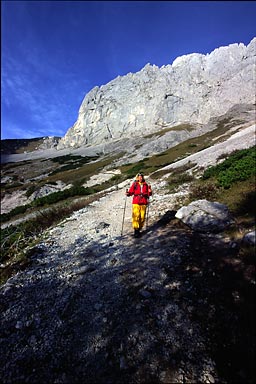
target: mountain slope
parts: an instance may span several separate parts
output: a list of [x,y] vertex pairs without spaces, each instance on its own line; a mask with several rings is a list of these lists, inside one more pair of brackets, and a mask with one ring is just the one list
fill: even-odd
[[125,76],[119,76],[107,84],[92,89],[85,97],[80,107],[77,121],[60,141],[57,149],[68,147],[74,148],[86,145],[94,145],[132,136],[139,137],[182,123],[197,124],[207,124],[212,117],[216,117],[224,114],[235,105],[255,103],[255,73],[256,37],[246,46],[242,44],[233,44],[226,47],[221,47],[206,55],[196,53],[177,58],[172,65],[167,65],[160,68],[154,65],[147,64],[142,70],[134,74],[130,73]]
[[[47,382],[70,383],[90,382],[99,384],[108,382],[115,383],[189,383],[194,382],[209,383],[220,382],[225,383],[240,382],[241,378],[253,383],[252,359],[253,343],[253,292],[254,276],[249,262],[239,254],[238,242],[234,242],[225,234],[200,236],[169,216],[167,221],[165,215],[174,207],[175,197],[169,194],[165,195],[164,187],[147,178],[153,185],[153,197],[151,201],[147,229],[140,240],[131,238],[131,200],[127,199],[126,210],[124,190],[132,180],[128,180],[102,198],[79,211],[48,231],[38,245],[29,251],[30,265],[8,280],[0,289],[2,307],[1,316],[1,340],[0,344],[1,362],[0,372],[3,383],[14,382],[43,383]],[[124,215],[123,237],[120,237]],[[248,315],[252,321],[248,323],[245,319]]]

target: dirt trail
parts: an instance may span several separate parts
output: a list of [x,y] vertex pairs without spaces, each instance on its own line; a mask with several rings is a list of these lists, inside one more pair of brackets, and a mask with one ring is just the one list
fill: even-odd
[[[131,200],[125,197],[126,184],[71,216],[49,231],[45,239],[30,252],[31,265],[9,280],[0,290],[1,306],[1,324],[0,345],[1,361],[0,374],[4,384],[17,382],[36,383],[122,383],[212,383],[220,381],[225,384],[246,374],[244,362],[237,364],[237,351],[234,345],[230,354],[230,340],[235,335],[242,344],[240,312],[230,304],[230,295],[220,297],[224,280],[226,291],[233,282],[231,269],[228,274],[228,279],[222,279],[223,271],[218,269],[218,259],[225,251],[232,259],[236,252],[220,238],[216,256],[210,254],[208,240],[198,237],[174,218],[171,208],[171,197],[157,191],[157,186],[152,182],[154,195],[151,204],[148,225],[140,239],[133,239],[131,224]],[[124,225],[124,236],[120,237],[125,199],[127,204]],[[233,329],[225,327],[231,317],[234,321]],[[245,340],[241,346],[242,351],[249,347]],[[217,321],[214,321],[216,311],[218,311]]]
[[[148,221],[140,239],[134,239],[131,223],[131,198],[126,198],[125,191],[133,180],[126,181],[97,201],[74,213],[57,226],[47,231],[45,238],[30,253],[30,266],[11,278],[0,289],[1,320],[0,343],[0,376],[3,383],[47,383],[70,384],[83,382],[96,384],[143,383],[214,383],[253,382],[254,374],[252,370],[254,352],[251,341],[254,327],[252,269],[238,256],[239,248],[222,235],[198,235],[174,218],[175,195],[166,194],[164,182],[145,178],[152,185],[153,195],[150,204]],[[125,202],[126,206],[122,238],[121,234]]]

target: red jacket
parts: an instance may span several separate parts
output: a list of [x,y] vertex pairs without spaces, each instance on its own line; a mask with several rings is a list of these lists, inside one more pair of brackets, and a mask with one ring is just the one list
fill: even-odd
[[148,203],[148,199],[152,194],[151,187],[150,189],[148,185],[146,182],[140,183],[136,181],[135,180],[128,191],[128,196],[133,196],[132,204],[147,205]]

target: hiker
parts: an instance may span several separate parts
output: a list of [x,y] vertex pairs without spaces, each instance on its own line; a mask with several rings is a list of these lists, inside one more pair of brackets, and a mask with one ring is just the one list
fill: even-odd
[[133,196],[132,205],[132,223],[134,230],[134,237],[140,237],[140,231],[144,225],[146,214],[146,210],[149,198],[152,194],[151,186],[146,183],[144,177],[143,173],[138,173],[135,180],[131,186],[129,190],[126,190],[126,196]]

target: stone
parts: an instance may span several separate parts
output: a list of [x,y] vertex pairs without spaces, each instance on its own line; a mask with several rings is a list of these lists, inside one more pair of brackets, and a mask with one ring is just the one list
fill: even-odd
[[151,293],[145,290],[140,290],[139,292],[142,297],[146,298],[150,298],[151,297]]
[[109,227],[110,225],[109,223],[101,222],[96,226],[95,230],[96,228],[96,231],[100,231],[104,229]]
[[17,321],[15,327],[17,329],[22,329],[23,328],[23,324],[22,321]]
[[249,232],[245,234],[243,238],[243,242],[246,244],[255,246],[256,242],[256,240],[255,231],[251,232]]
[[201,232],[219,232],[226,228],[233,223],[233,220],[227,206],[218,202],[212,202],[205,200],[198,200],[191,203],[187,206],[180,208],[177,212],[175,216],[177,218],[194,230]]

